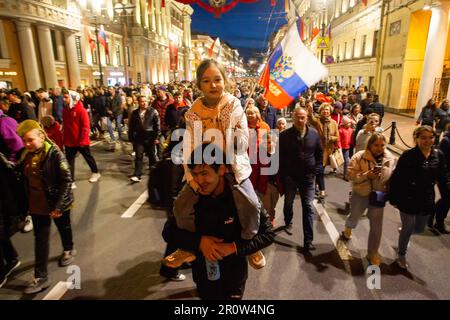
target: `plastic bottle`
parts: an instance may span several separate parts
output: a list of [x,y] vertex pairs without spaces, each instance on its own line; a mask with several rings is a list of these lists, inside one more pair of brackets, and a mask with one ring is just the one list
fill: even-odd
[[219,262],[217,261],[210,261],[206,259],[205,258],[207,275],[208,280],[213,281],[219,280],[220,278],[220,271]]

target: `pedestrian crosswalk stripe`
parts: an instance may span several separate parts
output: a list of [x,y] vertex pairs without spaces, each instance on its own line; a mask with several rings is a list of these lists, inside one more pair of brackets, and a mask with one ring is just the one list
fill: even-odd
[[42,300],[60,300],[66,292],[67,291],[71,284],[70,282],[61,281],[57,283],[52,289]]

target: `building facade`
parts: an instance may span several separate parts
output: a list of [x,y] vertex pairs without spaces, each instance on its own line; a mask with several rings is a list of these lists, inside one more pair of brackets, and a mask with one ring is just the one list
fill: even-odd
[[[293,0],[288,17],[292,21],[299,15],[304,23],[305,42],[309,47],[329,68],[329,81],[337,82],[344,86],[358,86],[362,84],[380,95],[380,100],[392,111],[413,113],[417,116],[423,106],[432,97],[440,101],[448,96],[450,78],[450,52],[448,26],[448,21],[450,0],[369,0],[365,1],[353,0],[316,1],[312,0]],[[327,46],[319,42],[322,36],[330,38]]]
[[[227,72],[229,77],[243,77],[245,73],[243,58],[239,54],[238,50],[233,48],[226,43],[219,40],[214,39],[208,35],[202,34],[194,34],[192,37],[192,50],[194,58],[192,65],[192,73],[195,74],[195,71],[202,60],[209,58],[214,58],[224,66]],[[212,52],[209,51],[212,47]]]
[[[16,87],[26,91],[57,86],[75,89],[79,86],[101,85],[101,77],[104,85],[109,85],[150,82],[161,83],[173,80],[192,80],[191,65],[193,58],[191,51],[191,16],[194,10],[189,6],[170,0],[160,1],[133,0],[125,1],[106,0],[102,1],[88,0],[47,0],[43,1],[21,0],[0,0],[0,87]],[[107,47],[99,43],[98,34],[104,34]],[[175,49],[172,64],[170,60],[169,43]]]

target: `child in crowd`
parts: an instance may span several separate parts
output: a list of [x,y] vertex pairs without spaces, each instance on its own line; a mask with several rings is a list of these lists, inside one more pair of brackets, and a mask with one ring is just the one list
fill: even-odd
[[73,195],[71,189],[72,180],[69,165],[64,155],[47,136],[45,132],[35,120],[25,120],[17,128],[18,135],[22,138],[25,148],[19,159],[18,166],[24,175],[26,181],[28,193],[29,209],[33,221],[35,241],[35,262],[34,279],[23,291],[28,294],[37,293],[49,287],[50,283],[47,268],[49,256],[50,232],[52,218],[56,225],[61,238],[64,250],[59,259],[59,265],[63,267],[73,263],[75,252],[73,245],[70,213],[73,202]]
[[42,117],[41,122],[48,137],[51,140],[59,147],[61,151],[64,151],[63,139],[63,135],[62,133],[60,124],[55,120],[53,116],[49,115]]
[[352,144],[352,140],[353,132],[352,123],[351,119],[346,116],[342,117],[342,122],[340,126],[339,131],[340,143],[344,159],[344,166],[343,179],[348,182],[348,169],[350,149],[353,148]]
[[[236,181],[236,187],[242,189],[241,193],[246,195],[246,199],[237,199],[239,219],[242,227],[241,234],[242,239],[250,240],[257,234],[259,227],[259,212],[262,205],[255,192],[250,180],[251,168],[249,157],[247,153],[249,135],[246,116],[239,99],[225,91],[225,86],[229,84],[224,67],[214,60],[208,58],[200,64],[197,70],[197,86],[202,92],[203,96],[197,99],[186,114],[186,122],[187,136],[183,139],[184,161],[186,163],[191,153],[199,144],[194,139],[194,134],[198,134],[202,137],[205,132],[212,132],[211,128],[222,132],[222,137],[214,137],[214,143],[228,152],[227,158],[232,160],[231,167]],[[194,212],[194,207],[199,199],[199,195],[203,194],[202,186],[197,183],[185,164],[185,175],[187,182],[178,197],[183,200],[176,202],[182,205],[188,205],[192,210],[174,207],[174,214],[179,228],[190,231],[195,232],[195,224],[194,215],[182,215],[187,212]],[[195,256],[189,252],[179,249],[162,260],[164,264],[170,267],[178,267],[183,263],[195,260]],[[261,250],[249,256],[249,262],[251,266],[257,269],[264,267],[266,262]]]
[[278,129],[280,133],[286,129],[287,123],[286,119],[283,117],[279,117],[281,118],[278,118],[276,125],[276,129]]

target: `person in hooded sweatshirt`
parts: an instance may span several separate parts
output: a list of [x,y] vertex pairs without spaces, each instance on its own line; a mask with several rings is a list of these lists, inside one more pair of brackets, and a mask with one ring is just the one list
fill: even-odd
[[76,188],[75,182],[75,157],[78,152],[80,152],[90,168],[92,173],[89,182],[93,183],[98,181],[101,176],[98,170],[96,162],[90,151],[90,141],[89,137],[90,131],[90,124],[88,114],[81,101],[79,94],[73,91],[69,91],[65,90],[63,93],[64,104],[63,117],[63,141],[64,143],[66,156],[70,166],[72,179],[72,188]]

